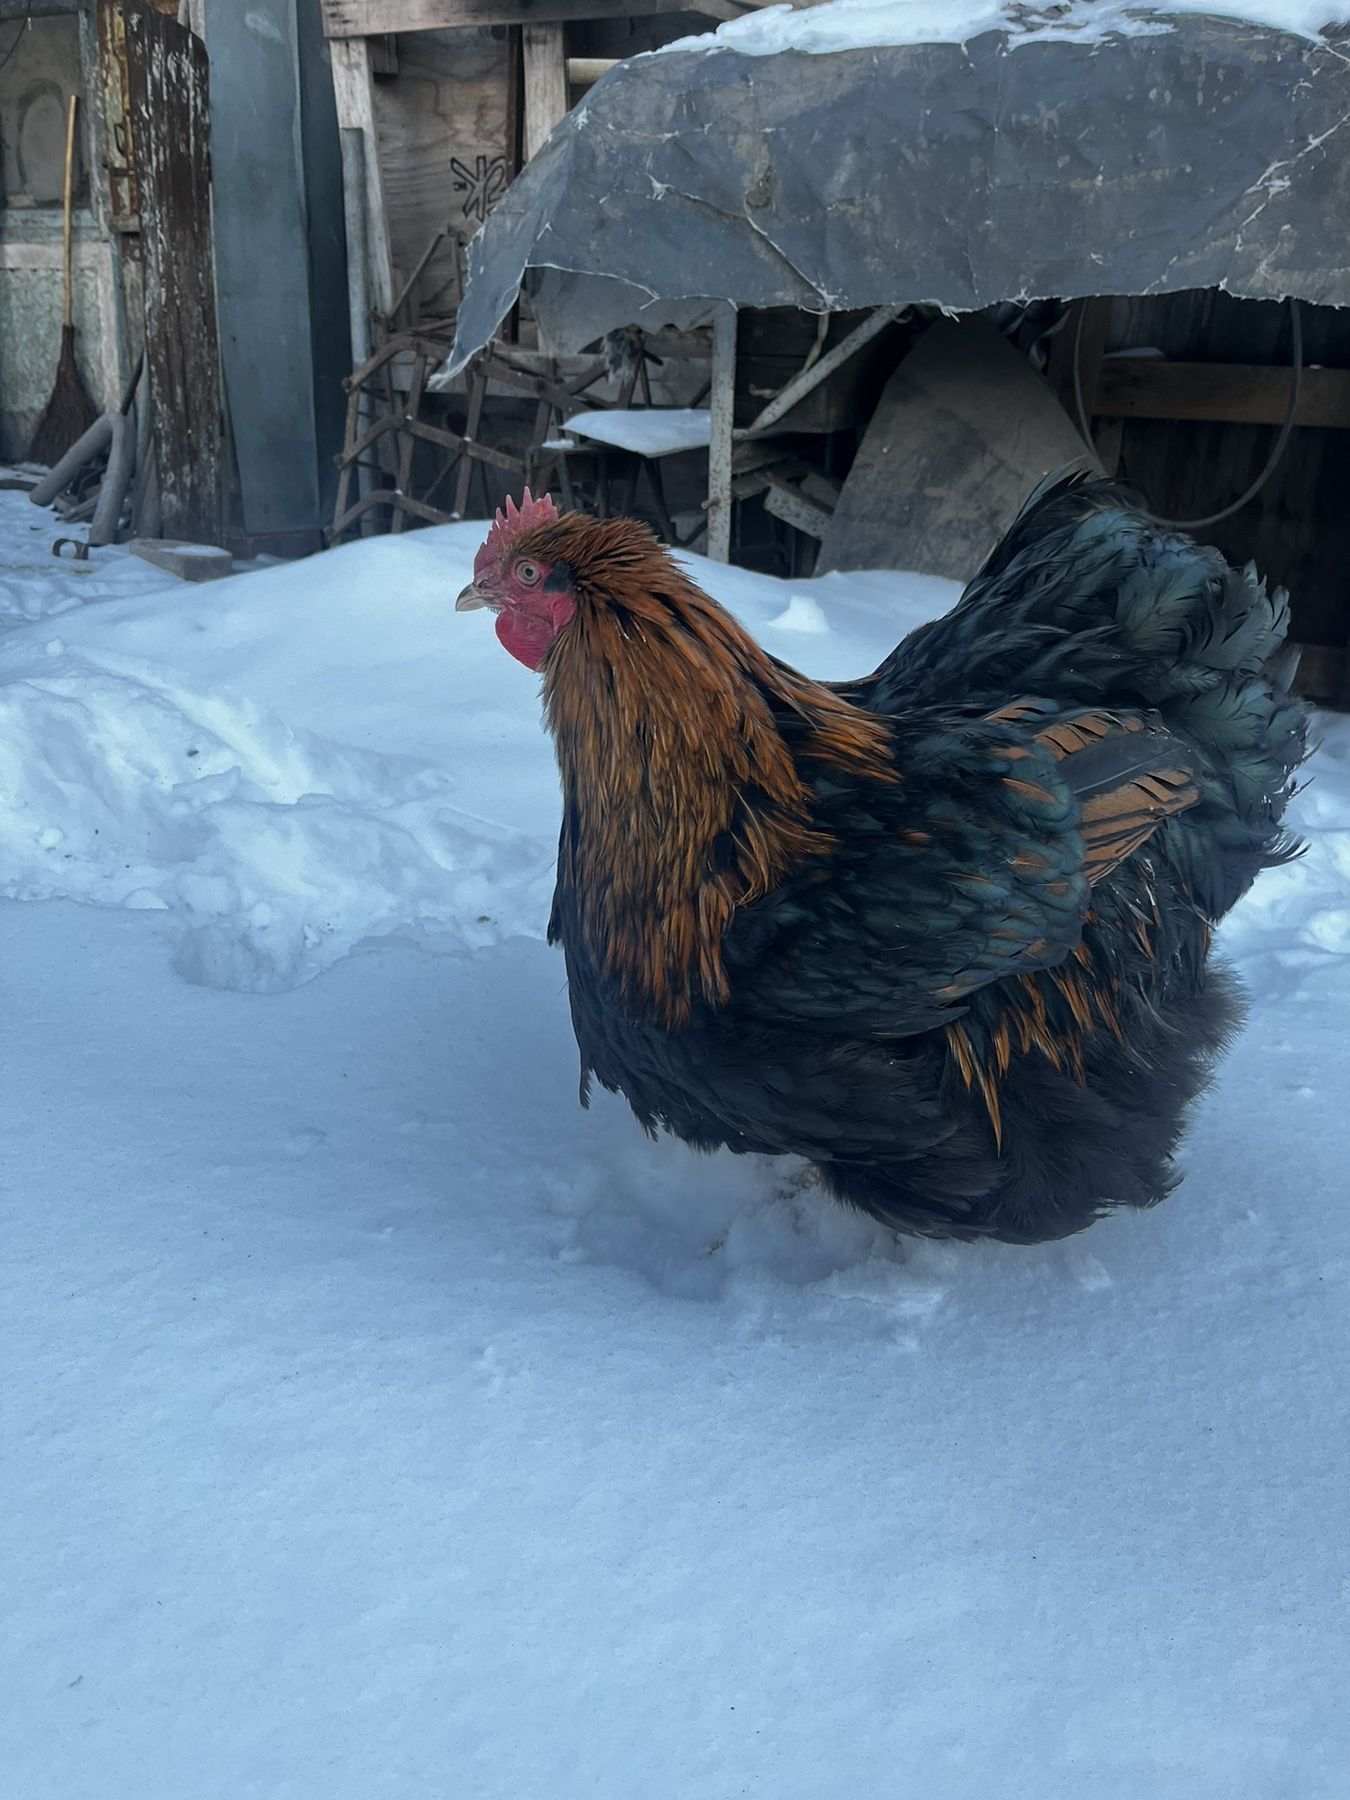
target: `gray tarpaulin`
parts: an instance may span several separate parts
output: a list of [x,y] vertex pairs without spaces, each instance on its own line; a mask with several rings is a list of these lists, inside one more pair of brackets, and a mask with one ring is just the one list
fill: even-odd
[[1222,287],[1239,296],[1350,304],[1350,62],[1342,48],[1206,16],[1170,16],[1154,31],[1088,43],[987,32],[968,41],[750,57],[728,49],[642,56],[609,72],[505,195],[471,247],[469,280],[448,375],[488,341],[523,285],[550,346],[574,351],[619,324],[696,323],[716,301],[835,312],[894,302],[930,302],[956,313],[1011,299]]

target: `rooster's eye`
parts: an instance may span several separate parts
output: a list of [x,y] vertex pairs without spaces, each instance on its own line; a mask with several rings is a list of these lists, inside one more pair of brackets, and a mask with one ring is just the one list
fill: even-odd
[[526,585],[534,585],[539,581],[541,572],[539,566],[530,560],[521,560],[515,566],[515,573],[517,580]]

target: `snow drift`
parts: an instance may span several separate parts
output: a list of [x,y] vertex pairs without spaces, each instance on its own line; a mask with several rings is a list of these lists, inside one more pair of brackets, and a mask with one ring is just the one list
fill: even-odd
[[[6,1020],[0,1223],[0,1564],[4,1570],[0,1790],[21,1800],[505,1800],[653,1795],[835,1800],[858,1793],[1034,1800],[1341,1800],[1350,1741],[1343,1687],[1350,1228],[1339,1134],[1350,1067],[1350,727],[1332,718],[1297,811],[1308,857],[1265,878],[1224,933],[1254,992],[1253,1018],[1195,1124],[1183,1189],[1155,1214],[1109,1219],[1079,1241],[1022,1252],[905,1245],[795,1189],[793,1168],[651,1144],[609,1096],[581,1114],[560,960],[542,944],[558,805],[533,679],[453,604],[482,527],[419,532],[189,590],[113,551],[64,570],[0,499],[0,932]],[[781,584],[702,565],[698,572],[776,652],[829,676],[870,667],[904,629],[947,604],[951,586],[884,574]]]

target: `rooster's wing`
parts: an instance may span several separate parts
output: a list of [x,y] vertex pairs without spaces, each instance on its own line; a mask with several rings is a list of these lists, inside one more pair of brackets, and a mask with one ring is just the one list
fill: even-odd
[[895,781],[887,784],[816,780],[817,821],[833,838],[834,849],[738,916],[725,947],[734,1003],[744,1014],[848,1034],[902,1036],[952,1021],[968,995],[989,982],[1058,966],[1077,946],[1093,888],[1143,846],[1162,822],[1194,804],[1199,794],[1183,747],[1153,720],[1138,713],[1064,712],[1045,702],[1023,699],[980,721],[933,717],[896,726]]

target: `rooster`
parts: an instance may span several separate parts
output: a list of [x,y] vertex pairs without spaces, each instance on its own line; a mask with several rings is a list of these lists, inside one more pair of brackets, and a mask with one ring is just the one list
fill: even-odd
[[950,614],[913,632],[869,678],[836,685],[810,680],[770,655],[696,584],[643,524],[565,514],[529,494],[497,515],[457,607],[491,609],[502,646],[541,677],[564,796],[551,940],[564,948],[585,1105],[592,1078],[624,1096],[647,1131],[665,1129],[695,1147],[807,1158],[835,1198],[907,1233],[1028,1243],[1067,1236],[1114,1207],[1149,1207],[1176,1186],[1174,1158],[1188,1110],[1242,1016],[1235,978],[1210,957],[1211,930],[1262,870],[1296,853],[1280,824],[1306,744],[1306,709],[1292,696],[1286,598],[1184,536],[1157,528],[1121,490],[1072,470],[1042,482]]

